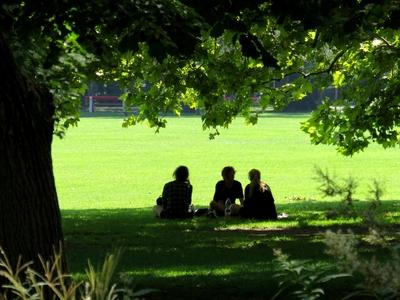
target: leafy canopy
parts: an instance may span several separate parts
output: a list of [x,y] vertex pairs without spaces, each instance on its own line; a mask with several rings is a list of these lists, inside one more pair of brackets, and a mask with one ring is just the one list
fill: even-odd
[[152,1],[124,0],[117,3],[104,0],[79,2],[56,1],[5,1],[0,7],[0,19],[4,37],[12,49],[19,68],[33,80],[47,85],[54,96],[56,132],[60,134],[69,126],[77,123],[81,96],[89,79],[116,80],[126,91],[123,98],[127,107],[140,106],[139,114],[127,117],[123,125],[132,125],[148,119],[150,125],[158,128],[166,126],[166,121],[160,116],[160,112],[173,112],[179,115],[183,104],[202,110],[203,127],[216,130],[220,126],[227,127],[236,116],[243,115],[249,123],[256,123],[258,114],[251,111],[253,93],[261,93],[260,104],[262,108],[273,107],[279,110],[292,101],[299,101],[315,90],[333,87],[340,89],[340,99],[324,101],[301,127],[309,134],[312,142],[336,145],[343,154],[350,155],[365,148],[373,141],[389,148],[398,145],[400,140],[399,69],[399,44],[400,6],[398,0],[384,1],[345,0],[259,1],[196,1],[158,0]]

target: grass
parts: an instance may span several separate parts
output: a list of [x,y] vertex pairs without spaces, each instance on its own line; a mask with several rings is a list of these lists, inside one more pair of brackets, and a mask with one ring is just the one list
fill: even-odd
[[[335,261],[324,253],[322,234],[326,229],[350,228],[363,230],[361,218],[328,220],[324,212],[338,207],[338,202],[329,200],[313,201],[321,197],[317,190],[318,184],[314,179],[314,164],[342,176],[352,175],[360,180],[358,199],[367,199],[368,183],[374,178],[385,180],[387,192],[380,210],[382,221],[397,230],[400,219],[398,174],[399,149],[384,150],[375,146],[351,158],[342,157],[331,147],[310,145],[307,137],[299,131],[299,122],[305,119],[305,115],[272,114],[262,118],[257,126],[245,126],[240,119],[213,141],[208,139],[208,133],[202,131],[200,119],[192,117],[169,118],[167,128],[158,134],[144,126],[126,129],[121,127],[121,117],[108,117],[82,118],[78,128],[71,129],[64,140],[55,140],[53,144],[54,169],[62,213],[67,252],[70,268],[76,277],[81,277],[88,258],[99,265],[108,252],[117,247],[125,248],[119,271],[131,278],[138,288],[158,288],[162,292],[152,297],[158,299],[218,299],[268,299],[277,288],[277,282],[271,277],[275,270],[272,253],[274,248],[280,248],[295,259],[311,259],[317,263],[331,264]],[[200,206],[206,206],[212,197],[215,182],[220,179],[220,171],[224,165],[233,165],[237,170],[237,179],[246,184],[248,170],[255,167],[260,169],[264,178],[273,189],[278,210],[290,214],[288,219],[270,222],[242,220],[234,218],[209,219],[204,218],[182,221],[157,220],[152,216],[151,207],[175,168],[180,163],[189,167],[194,188],[193,201]],[[328,288],[327,298],[336,299],[333,291],[345,293],[351,286],[350,281],[340,281]],[[362,211],[368,205],[365,201],[355,201],[356,210]],[[296,198],[305,199],[301,201],[290,200]]]
[[[87,255],[95,262],[100,262],[111,247],[121,247],[125,249],[120,270],[132,278],[138,288],[157,288],[167,293],[161,298],[180,299],[190,296],[194,299],[219,297],[222,293],[226,299],[232,296],[249,297],[249,295],[266,296],[276,283],[269,280],[268,275],[273,270],[272,249],[278,247],[298,258],[306,259],[315,256],[319,259],[326,259],[320,238],[309,235],[295,236],[276,234],[252,234],[227,230],[238,225],[237,220],[212,220],[200,218],[189,221],[181,221],[155,220],[146,209],[119,209],[115,210],[99,210],[63,211],[67,250],[71,269],[79,273],[84,267]],[[303,248],[302,252],[297,251],[299,246]],[[266,226],[261,222],[258,226]]]
[[[269,299],[277,289],[277,282],[272,276],[276,270],[273,258],[273,249],[280,249],[294,259],[309,260],[319,264],[331,265],[335,263],[334,259],[325,254],[322,233],[327,229],[335,230],[349,228],[364,232],[359,219],[350,219],[327,220],[323,218],[323,211],[327,208],[316,203],[309,203],[303,206],[304,212],[297,211],[301,204],[286,204],[281,207],[291,215],[289,219],[270,222],[242,220],[235,218],[208,219],[204,217],[180,221],[155,219],[147,208],[84,210],[63,210],[63,219],[66,238],[66,248],[71,270],[80,279],[88,257],[98,265],[110,250],[121,247],[125,250],[118,270],[133,281],[136,289],[147,288],[155,288],[161,291],[153,297],[157,299],[218,299]],[[337,299],[338,294],[345,294],[351,287],[351,281],[340,281],[327,287],[331,299]],[[386,201],[384,211],[399,211],[397,202]],[[399,223],[400,215],[395,218],[387,215],[386,219]],[[330,207],[336,207],[336,202],[325,203]],[[398,225],[391,228],[398,232]],[[310,220],[306,225],[301,220]],[[399,235],[395,233],[395,238],[399,239]],[[381,253],[384,258],[388,253]],[[363,203],[356,203],[358,207]]]
[[208,140],[208,132],[201,131],[201,121],[198,117],[168,118],[167,128],[156,134],[144,125],[131,128],[121,128],[121,117],[97,118],[82,118],[78,127],[69,130],[64,140],[55,139],[53,147],[54,168],[61,209],[76,209],[141,208],[151,206],[161,191],[164,183],[172,179],[172,173],[177,166],[182,164],[189,166],[191,181],[194,187],[193,202],[199,205],[207,205],[212,198],[215,184],[220,178],[220,171],[226,165],[233,165],[237,170],[236,178],[244,185],[248,183],[247,172],[252,168],[260,169],[264,180],[268,182],[272,189],[278,205],[287,202],[286,198],[300,196],[309,199],[319,199],[320,195],[317,190],[318,184],[314,179],[314,166],[317,165],[342,177],[351,175],[359,179],[360,183],[359,193],[355,196],[362,199],[366,197],[369,183],[375,178],[385,182],[388,191],[384,197],[390,200],[397,199],[400,194],[400,187],[398,183],[400,152],[396,149],[383,149],[377,146],[372,146],[364,152],[351,157],[344,157],[337,153],[334,147],[311,145],[306,135],[299,130],[300,123],[307,116],[301,115],[272,114],[261,118],[257,126],[246,126],[240,118],[227,130],[222,130],[221,135],[214,140]]

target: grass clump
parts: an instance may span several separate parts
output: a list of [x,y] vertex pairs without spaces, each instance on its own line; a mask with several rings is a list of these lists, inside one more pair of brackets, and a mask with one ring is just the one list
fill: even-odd
[[96,270],[89,260],[86,272],[86,280],[77,281],[72,279],[72,275],[64,272],[62,264],[63,257],[62,253],[54,252],[53,261],[46,261],[40,257],[41,267],[40,271],[34,270],[31,262],[23,263],[20,257],[14,270],[5,253],[1,249],[0,264],[0,275],[2,282],[6,282],[1,287],[2,294],[0,296],[1,300],[13,299],[32,300],[34,299],[43,300],[55,299],[60,300],[105,300],[128,299],[136,299],[140,296],[143,296],[155,290],[142,290],[135,292],[130,287],[117,288],[117,284],[113,282],[116,268],[121,256],[122,250],[117,250],[113,253],[107,255],[100,270]]

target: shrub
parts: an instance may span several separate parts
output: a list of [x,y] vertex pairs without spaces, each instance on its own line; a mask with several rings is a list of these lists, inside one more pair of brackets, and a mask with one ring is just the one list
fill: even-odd
[[330,231],[326,232],[325,241],[327,248],[327,253],[335,257],[335,261],[337,266],[340,271],[349,273],[360,279],[354,291],[347,295],[346,300],[355,297],[364,297],[375,299],[399,299],[400,295],[400,264],[399,245],[391,245],[386,239],[384,234],[379,233],[376,229],[370,231],[369,235],[365,240],[386,249],[388,253],[387,260],[383,261],[379,260],[375,257],[369,258],[362,257],[357,249],[358,241],[355,235],[350,232],[346,234],[340,233],[334,233]]
[[382,183],[375,179],[370,186],[369,189],[370,199],[369,197],[370,204],[368,208],[364,211],[362,215],[363,221],[368,227],[374,228],[378,226],[378,222],[377,218],[378,214],[378,210],[381,205],[381,198],[384,193],[384,188]]
[[323,197],[327,197],[342,196],[342,202],[348,206],[352,207],[354,199],[354,194],[358,186],[357,180],[350,176],[344,180],[342,184],[340,184],[336,181],[335,177],[329,174],[328,170],[324,171],[320,168],[316,166],[315,169],[317,175],[316,180],[321,182],[321,185],[319,189],[323,194]]
[[335,177],[329,174],[328,170],[324,171],[320,167],[315,167],[317,177],[315,179],[322,183],[319,189],[323,194],[324,197],[342,196],[342,205],[337,208],[337,209],[326,212],[326,217],[330,219],[342,216],[351,218],[360,217],[362,218],[364,223],[369,227],[375,227],[378,221],[377,220],[378,209],[381,205],[381,199],[384,192],[384,188],[382,183],[375,178],[369,188],[369,199],[370,203],[367,209],[361,212],[357,212],[354,207],[354,195],[358,186],[357,180],[350,176],[342,181],[342,184],[338,183]]
[[32,262],[23,263],[20,257],[14,271],[6,255],[2,249],[0,249],[1,253],[0,260],[0,277],[3,277],[8,283],[2,286],[4,293],[0,297],[0,299],[47,299],[51,294],[53,299],[76,299],[77,290],[80,285],[71,281],[71,276],[63,273],[62,266],[62,255],[59,253],[55,253],[53,262],[44,261],[43,258],[39,257],[43,271],[40,273],[31,268]]
[[382,299],[387,300],[400,299],[400,245],[392,245],[385,233],[375,229],[370,229],[369,233],[364,239],[367,243],[384,249],[388,254],[386,260],[380,260],[375,257],[366,257],[360,254],[358,247],[360,243],[360,238],[355,235],[350,231],[346,233],[341,232],[335,233],[331,231],[327,231],[325,235],[326,252],[335,258],[335,267],[330,267],[320,264],[313,264],[309,261],[304,261],[290,260],[288,256],[284,254],[279,250],[274,250],[275,260],[277,267],[277,271],[274,277],[278,278],[279,287],[272,299],[305,299],[312,300],[320,298],[325,295],[324,288],[334,279],[345,277],[352,277],[355,283],[354,289],[350,291],[343,299],[349,299],[353,298],[362,299]]
[[319,264],[313,264],[308,260],[299,261],[297,260],[290,260],[288,256],[284,254],[279,250],[274,249],[274,252],[276,265],[278,270],[274,276],[279,282],[279,289],[271,299],[289,299],[287,298],[314,300],[322,297],[325,293],[323,288],[325,284],[335,279],[350,276],[345,273],[334,273],[333,268]]
[[104,300],[127,299],[137,299],[155,291],[150,289],[135,291],[128,287],[118,289],[116,284],[112,282],[117,265],[122,253],[121,249],[117,250],[112,253],[107,255],[100,270],[96,270],[88,260],[88,269],[86,269],[87,280],[79,282],[73,281],[71,274],[65,274],[62,269],[61,253],[54,253],[54,259],[51,263],[40,258],[42,270],[41,274],[31,268],[32,263],[28,262],[23,264],[20,258],[14,271],[4,251],[0,249],[1,250],[0,261],[0,277],[3,277],[8,283],[3,285],[3,294],[0,294],[0,300],[15,299],[31,300],[32,299],[46,300],[50,299],[71,300]]

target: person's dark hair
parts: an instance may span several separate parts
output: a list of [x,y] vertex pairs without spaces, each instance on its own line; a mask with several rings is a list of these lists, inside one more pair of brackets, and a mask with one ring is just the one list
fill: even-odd
[[189,171],[187,167],[185,166],[180,166],[174,171],[173,175],[177,181],[181,181],[182,182],[187,181],[189,176]]
[[222,177],[225,178],[227,174],[231,173],[235,174],[236,171],[235,170],[232,166],[227,166],[223,168],[221,172]]

